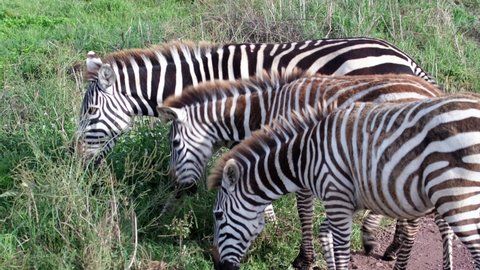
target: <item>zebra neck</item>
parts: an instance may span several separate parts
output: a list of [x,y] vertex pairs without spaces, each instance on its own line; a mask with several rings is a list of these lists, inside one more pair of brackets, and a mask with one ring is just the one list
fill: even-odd
[[[262,128],[263,126],[268,125],[282,117],[290,119],[292,109],[299,111],[307,106],[302,98],[290,99],[287,95],[293,94],[294,90],[287,89],[280,91],[270,89],[267,91],[253,92],[248,95],[243,95],[228,97],[222,100],[210,102],[206,105],[204,104],[190,107],[190,118],[196,121],[202,121],[205,130],[210,130],[209,135],[215,142],[222,141],[231,141],[238,142],[251,136],[254,131]],[[317,105],[312,102],[312,106]]]
[[233,101],[225,102],[221,101],[215,102],[209,102],[208,105],[200,105],[188,107],[188,118],[192,121],[191,125],[203,130],[213,142],[211,143],[228,142],[239,142],[244,139],[250,137],[253,131],[262,128],[262,123],[259,114],[255,111],[249,109],[245,109],[245,105],[236,103],[235,97]]
[[[130,116],[158,116],[158,113],[156,109],[158,104],[156,96],[152,95],[151,87],[146,88],[141,86],[146,84],[145,78],[138,77],[137,79],[133,78],[135,82],[134,84],[128,81],[133,79],[131,78],[128,80],[118,80],[114,85],[114,93],[118,98],[115,100],[122,106],[120,106],[125,113]],[[125,78],[121,73],[117,73],[117,78]],[[118,69],[113,68],[117,72],[118,72]]]
[[[272,138],[272,141],[276,141],[277,145],[270,149],[263,150],[265,154],[264,155],[260,154],[259,157],[260,161],[256,164],[258,173],[265,169],[265,164],[268,164],[268,173],[266,173],[265,177],[261,176],[251,180],[254,181],[253,185],[263,185],[269,187],[269,193],[267,194],[270,199],[275,200],[286,194],[295,192],[305,187],[303,182],[302,182],[305,165],[309,164],[310,160],[302,160],[303,153],[304,151],[300,145],[304,140],[305,142],[304,134],[298,134],[285,143],[279,142],[277,138]],[[273,143],[265,141],[267,145]]]

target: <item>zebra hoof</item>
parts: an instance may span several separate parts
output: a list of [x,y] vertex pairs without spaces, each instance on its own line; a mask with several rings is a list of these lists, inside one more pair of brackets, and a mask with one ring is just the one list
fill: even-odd
[[384,261],[392,261],[396,260],[397,257],[396,254],[388,254],[386,253],[380,258]]
[[292,263],[292,267],[295,269],[300,270],[306,270],[315,269],[313,270],[319,269],[318,267],[314,265],[315,263],[315,259],[307,259],[301,252],[295,259]]
[[399,249],[399,245],[394,240],[394,243],[390,244],[389,248],[388,246],[384,254],[381,258],[382,260],[387,261],[393,261],[397,259],[397,253]]
[[371,254],[372,251],[376,248],[377,244],[364,244],[364,251],[366,256],[367,254],[367,256]]

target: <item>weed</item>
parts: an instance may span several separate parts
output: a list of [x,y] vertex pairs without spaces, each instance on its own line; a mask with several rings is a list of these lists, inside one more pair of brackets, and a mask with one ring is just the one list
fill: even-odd
[[173,218],[170,225],[165,225],[168,231],[171,235],[171,236],[178,237],[178,241],[180,249],[184,248],[183,244],[183,240],[187,237],[188,237],[191,231],[191,228],[193,224],[193,221],[191,212],[187,213],[183,218],[179,219],[176,217]]

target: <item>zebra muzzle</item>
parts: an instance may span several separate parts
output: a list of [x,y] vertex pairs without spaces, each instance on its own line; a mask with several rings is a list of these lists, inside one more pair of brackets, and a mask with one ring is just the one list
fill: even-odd
[[218,263],[219,265],[220,260],[219,251],[218,253],[218,249],[215,245],[214,247],[213,245],[211,253],[213,262],[215,267],[216,270],[217,268]]
[[192,183],[177,183],[175,187],[176,195],[175,193],[175,198],[178,199],[185,195],[189,196],[197,193],[197,186],[195,182],[190,182]]
[[212,257],[214,265],[214,269],[217,270],[236,270],[240,269],[240,267],[238,263],[234,263],[226,261],[225,262],[221,262],[220,259],[220,255],[216,246],[213,246],[212,251]]

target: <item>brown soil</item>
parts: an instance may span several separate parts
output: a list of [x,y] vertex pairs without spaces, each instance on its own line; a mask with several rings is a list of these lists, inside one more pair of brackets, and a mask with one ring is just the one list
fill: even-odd
[[[419,269],[424,270],[442,269],[442,241],[437,227],[432,218],[423,218],[420,224],[420,229],[416,237],[414,247],[408,265],[408,269],[415,270]],[[394,228],[379,232],[377,236],[379,246],[373,252],[373,256],[365,256],[363,251],[359,252],[353,254],[351,263],[352,269],[359,269],[376,270],[393,269],[394,262],[387,262],[380,259],[387,246],[391,243],[393,236]],[[461,270],[473,270],[474,268],[472,257],[469,252],[459,240],[455,239],[453,243],[453,253],[454,269]]]

